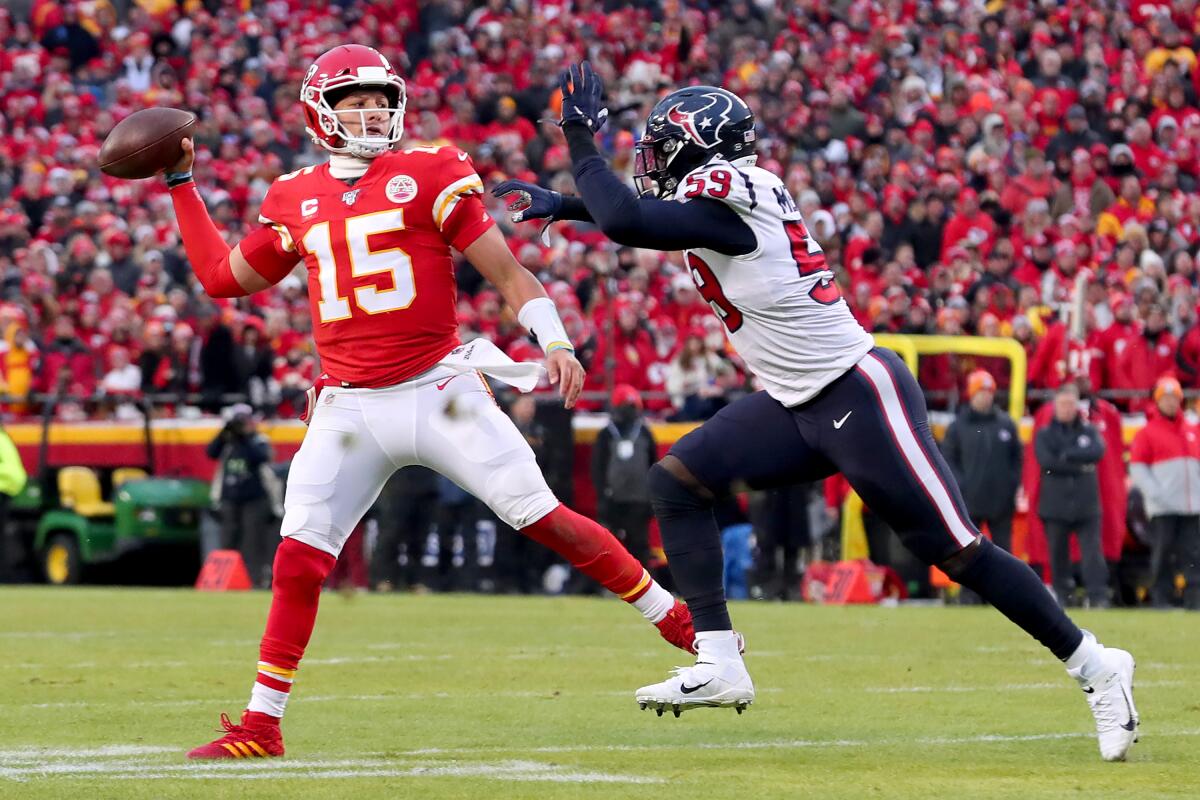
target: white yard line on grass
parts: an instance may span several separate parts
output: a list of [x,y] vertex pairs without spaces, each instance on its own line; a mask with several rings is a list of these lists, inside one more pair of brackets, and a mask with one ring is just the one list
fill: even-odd
[[[805,739],[752,741],[728,741],[674,744],[555,745],[522,749],[527,753],[560,754],[564,753],[672,751],[693,749],[708,750],[741,750],[847,748],[869,748],[891,746],[960,746],[966,744],[1012,743],[1072,739],[1095,739],[1095,732],[1063,732],[1036,734],[989,734],[955,737],[852,739],[837,739],[827,740]],[[513,748],[480,747],[476,748],[427,748],[405,751],[400,755],[413,756],[431,755],[466,756],[474,754],[510,752]],[[1178,730],[1153,730],[1153,738],[1200,737],[1200,729],[1182,729]]]
[[[165,753],[183,754],[179,748],[115,745],[106,747],[73,749],[29,747],[0,751],[0,780],[19,782],[60,777],[124,780],[181,779],[329,779],[475,777],[499,780],[580,783],[660,783],[660,778],[593,771],[570,766],[527,760],[506,760],[479,762],[450,761],[409,761],[405,759],[438,756],[466,758],[503,754],[517,747],[430,748],[401,752],[398,759],[379,758],[359,759],[236,761],[225,763],[163,763],[161,758]],[[733,741],[669,744],[559,745],[520,749],[527,754],[544,754],[702,750],[796,750],[801,749],[960,746],[974,744],[1001,744],[1095,738],[1091,731],[1029,734],[981,734],[976,736],[862,739]],[[1154,730],[1153,738],[1200,737],[1200,729]]]
[[333,665],[375,663],[431,661],[441,661],[450,660],[455,657],[448,654],[427,655],[423,654],[409,654],[400,656],[361,656],[307,659],[302,663],[305,667],[316,665]]
[[[604,696],[630,695],[630,692],[572,692],[552,689],[543,691],[522,690],[477,692],[455,692],[447,691],[399,694],[312,695],[303,697],[303,703],[330,702],[402,702],[464,699],[485,697],[490,698],[524,699],[537,698],[552,699],[562,695],[595,697]],[[156,700],[135,699],[119,701],[66,701],[24,704],[0,704],[0,707],[35,709],[139,707],[139,708],[220,705],[222,700],[209,698],[184,698]],[[761,691],[773,691],[769,688]]]
[[[0,665],[6,668],[32,670],[81,670],[97,668],[147,669],[226,665],[246,665],[250,663],[244,658],[230,658],[216,659],[199,657],[191,660],[167,659],[160,661],[142,661],[126,662],[115,659],[102,662],[90,661],[70,663],[24,662]],[[303,662],[305,667],[331,665],[436,661],[453,660],[454,656],[446,654],[429,655],[421,654],[408,654],[391,656],[371,655],[307,659]]]
[[118,745],[110,745],[101,747],[85,748],[66,748],[30,747],[0,750],[0,764],[5,764],[9,762],[44,761],[48,759],[82,759],[105,758],[124,758],[173,752],[177,752],[177,748],[160,746]]
[[122,636],[127,634],[112,631],[0,631],[0,638],[29,639],[59,639],[78,640],[94,638],[113,638]]
[[[1062,689],[1070,684],[1065,682],[1045,682],[1040,683],[1005,684],[988,686],[919,686],[897,687],[869,687],[864,691],[875,694],[938,693],[967,693],[989,691],[1025,691]],[[1147,681],[1137,681],[1134,685],[1135,690],[1139,688],[1173,687],[1187,685],[1186,681],[1168,680],[1149,680]]]
[[[508,760],[488,763],[424,762],[408,764],[377,760],[253,761],[171,764],[155,763],[142,758],[97,763],[82,755],[76,755],[80,760],[6,766],[0,764],[0,778],[18,782],[59,777],[113,779],[117,780],[188,779],[196,780],[227,779],[241,780],[301,778],[306,779],[421,778],[472,777],[511,781],[536,781],[570,783],[609,783],[646,784],[663,782],[660,778],[602,772],[525,760]],[[90,751],[59,750],[54,752],[83,754]]]
[[[451,700],[485,697],[495,699],[555,699],[561,697],[622,697],[631,695],[629,691],[619,690],[582,692],[560,689],[540,690],[503,690],[482,692],[443,691],[400,694],[342,694],[298,696],[303,702],[372,702],[376,703]],[[220,699],[204,698],[181,698],[156,700],[136,699],[117,701],[64,701],[33,703],[0,703],[0,708],[37,709],[98,708],[122,708],[134,706],[141,708],[168,708],[188,706],[219,705]],[[925,686],[867,687],[861,690],[870,694],[909,694],[968,693],[998,691],[1038,691],[1070,688],[1069,682],[1045,682],[978,686]],[[1162,688],[1188,685],[1187,681],[1169,680],[1137,681],[1134,688]],[[837,687],[822,687],[817,690],[824,694],[836,694],[854,690]],[[781,694],[786,691],[779,687],[758,687],[758,694]]]

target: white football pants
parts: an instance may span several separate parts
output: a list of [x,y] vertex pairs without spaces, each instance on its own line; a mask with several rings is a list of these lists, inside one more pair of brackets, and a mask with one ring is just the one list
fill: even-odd
[[380,494],[385,482],[399,468],[417,464],[433,469],[483,501],[508,525],[519,530],[551,512],[559,503],[550,490],[528,444],[512,422],[497,405],[480,374],[438,366],[400,385],[379,389],[325,387],[318,399],[305,437],[289,468],[281,533],[338,557],[348,536]]

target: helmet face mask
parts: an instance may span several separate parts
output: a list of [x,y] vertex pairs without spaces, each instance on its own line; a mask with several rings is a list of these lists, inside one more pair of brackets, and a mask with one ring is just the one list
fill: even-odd
[[[313,141],[332,153],[346,154],[360,158],[373,158],[389,150],[402,139],[404,130],[403,121],[406,102],[405,82],[394,72],[385,58],[374,49],[360,45],[342,45],[331,50],[319,57],[310,68],[302,85],[300,99],[304,106],[306,129]],[[336,110],[334,106],[350,92],[365,89],[381,90],[388,98],[388,107]],[[367,136],[367,115],[383,112],[389,114],[389,122],[383,135]],[[343,122],[343,115],[359,114],[361,136],[352,136]]]
[[741,98],[727,90],[712,86],[695,86],[677,90],[663,97],[651,111],[646,124],[646,131],[635,152],[635,182],[641,195],[653,194],[661,198],[672,196],[685,176],[715,157],[721,157],[731,161],[755,155],[755,134],[753,114]]
[[673,194],[678,184],[678,178],[671,174],[671,164],[682,149],[682,144],[675,138],[651,139],[648,134],[643,140],[637,143],[635,150],[635,166],[634,179],[639,195],[646,196],[667,197]]

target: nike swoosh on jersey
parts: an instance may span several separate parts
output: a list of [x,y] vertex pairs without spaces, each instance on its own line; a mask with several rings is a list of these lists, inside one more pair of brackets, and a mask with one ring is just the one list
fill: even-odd
[[845,414],[841,419],[833,421],[833,425],[836,430],[840,430],[853,412],[852,410]]

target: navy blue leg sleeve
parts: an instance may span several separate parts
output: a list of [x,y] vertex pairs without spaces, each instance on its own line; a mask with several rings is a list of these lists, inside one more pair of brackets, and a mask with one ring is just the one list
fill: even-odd
[[950,576],[966,587],[973,590],[1010,620],[1039,641],[1061,660],[1066,660],[1082,641],[1083,633],[1058,605],[1036,574],[1027,564],[985,539],[980,539],[973,559],[959,568],[949,567]]
[[661,464],[655,464],[649,472],[648,481],[654,512],[659,522],[663,545],[676,586],[691,611],[696,631],[731,630],[732,626],[726,603],[723,581],[724,562],[720,534],[712,509],[713,501],[693,492]]

